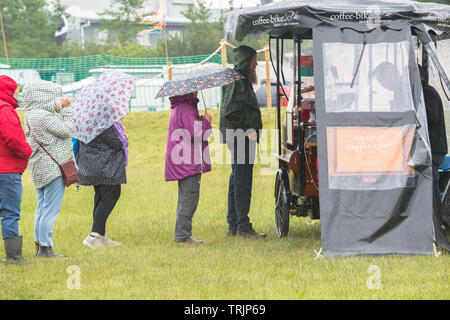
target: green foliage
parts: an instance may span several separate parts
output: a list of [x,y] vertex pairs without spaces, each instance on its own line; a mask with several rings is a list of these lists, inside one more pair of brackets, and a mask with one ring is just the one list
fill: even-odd
[[[166,53],[164,40],[162,36],[155,47],[141,46],[136,41],[136,34],[144,27],[138,25],[137,12],[143,5],[144,0],[113,0],[111,7],[100,14],[103,18],[101,30],[107,30],[109,37],[107,44],[100,44],[96,42],[86,42],[83,50],[78,43],[69,43],[65,41],[61,46],[57,46],[54,39],[54,34],[59,18],[66,8],[57,0],[53,0],[53,6],[49,7],[45,0],[1,0],[0,7],[3,13],[9,58],[44,58],[94,55],[103,53],[117,56],[130,57],[165,57]],[[223,20],[211,21],[211,11],[202,0],[198,0],[195,5],[191,5],[183,14],[190,20],[186,33],[183,37],[173,36],[167,39],[168,54],[172,57],[179,56],[186,56],[212,53],[217,49],[223,36]],[[262,48],[268,41],[267,35],[257,40],[245,39],[242,43],[232,42],[236,46],[242,44],[248,45],[256,49]],[[228,61],[232,62],[232,51],[229,47],[228,54]],[[3,43],[1,43],[0,57],[4,57]],[[233,1],[229,0],[230,10],[233,9]],[[264,59],[261,54],[260,59]]]
[[[220,41],[224,37],[223,30],[223,20],[211,21],[211,10],[207,8],[203,1],[199,0],[194,4],[190,5],[187,11],[182,13],[190,22],[187,27],[187,32],[183,38],[173,37],[168,40],[168,46],[169,56],[177,56],[205,54],[212,53],[218,48]],[[246,38],[242,42],[230,41],[234,46],[247,45],[257,50],[263,48],[268,42],[268,36],[263,36],[257,39]],[[157,56],[164,56],[164,42],[160,41],[153,53]],[[233,50],[228,46],[227,55],[227,60],[233,62]],[[230,10],[233,10],[233,1],[229,2]],[[264,53],[261,53],[258,58],[264,60]]]
[[[65,9],[58,0],[53,0],[52,9],[48,6],[45,0],[0,0],[0,7],[2,11],[7,41],[9,58],[33,57],[34,58],[80,56],[99,54],[107,54],[128,57],[166,57],[165,44],[162,36],[155,47],[142,46],[136,43],[136,34],[144,27],[138,24],[137,11],[143,7],[144,0],[111,0],[112,7],[102,12],[102,30],[107,30],[109,37],[107,44],[101,44],[94,42],[86,42],[84,51],[79,44],[64,42],[62,46],[57,46],[54,39],[54,34],[60,16]],[[191,21],[187,26],[187,30],[183,37],[173,36],[167,39],[168,53],[170,57],[204,54],[210,54],[218,48],[220,41],[223,37],[223,21],[220,19],[216,21],[211,21],[211,11],[206,5],[204,0],[198,0],[182,14]],[[234,46],[247,45],[256,49],[261,49],[269,42],[268,35],[255,39],[245,38],[242,42],[230,41]],[[417,0],[423,2],[432,2],[450,4],[450,0]],[[233,51],[228,46],[227,59],[231,64],[233,61]],[[234,0],[228,0],[229,10],[234,10]],[[4,57],[3,42],[0,42],[0,57]],[[258,59],[263,60],[265,54],[260,52]]]
[[111,46],[111,48],[110,49],[106,51],[106,53],[114,56],[127,57],[151,57],[151,48],[149,47],[142,46],[137,43],[131,43],[125,46]]
[[[168,55],[171,57],[182,56],[186,56],[190,55],[186,52],[185,43],[179,36],[175,36],[170,38],[167,42],[168,51]],[[163,39],[159,39],[156,47],[151,49],[151,56],[156,57],[166,57],[164,40]],[[207,53],[202,53],[205,54]]]
[[212,22],[210,21],[211,11],[205,6],[203,2],[197,1],[197,8],[189,4],[189,9],[182,14],[191,21],[190,22],[187,27],[187,33],[183,40],[185,46],[185,50],[189,53],[186,55],[196,55],[202,53],[212,53],[219,45],[220,40],[223,36],[222,25],[219,21]]
[[[7,42],[8,53],[9,57],[49,57],[54,56],[58,49],[54,39],[54,34],[59,17],[61,6],[59,5],[53,14],[49,11],[45,0],[1,0],[0,7],[2,12]],[[5,56],[4,54],[3,41],[1,42],[1,56]]]
[[85,42],[84,49],[77,43],[68,43],[66,40],[58,49],[58,50],[53,57],[73,57],[93,55],[97,54],[106,53],[110,50],[113,50],[115,47],[115,45],[110,43],[108,44],[100,44],[93,41],[89,41]]
[[[111,7],[115,9],[108,9],[99,14],[99,15],[105,18],[100,20],[102,26],[100,30],[107,30],[109,35],[109,41],[114,42],[120,46],[127,45],[136,41],[136,34],[140,28],[138,25],[137,11],[143,7],[144,0],[111,0]],[[113,7],[118,5],[118,8]]]

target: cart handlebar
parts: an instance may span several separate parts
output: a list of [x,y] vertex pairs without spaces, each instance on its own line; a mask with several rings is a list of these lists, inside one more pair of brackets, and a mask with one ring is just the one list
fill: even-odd
[[303,129],[309,127],[316,127],[316,122],[300,122],[300,127]]

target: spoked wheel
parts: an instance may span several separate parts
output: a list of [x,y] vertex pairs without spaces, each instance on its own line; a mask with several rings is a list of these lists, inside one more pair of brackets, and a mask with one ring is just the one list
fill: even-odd
[[281,175],[277,176],[275,199],[275,219],[277,236],[280,238],[288,236],[289,229],[290,208],[287,195],[287,191],[282,180]]

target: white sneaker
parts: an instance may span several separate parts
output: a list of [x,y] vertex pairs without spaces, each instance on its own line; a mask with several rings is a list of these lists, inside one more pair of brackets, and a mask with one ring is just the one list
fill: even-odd
[[102,242],[104,246],[119,246],[122,244],[119,242],[117,242],[110,239],[105,235],[103,236],[101,236]]
[[88,235],[86,239],[83,242],[84,245],[93,249],[103,248],[104,250],[105,246],[104,245],[101,237],[99,237]]

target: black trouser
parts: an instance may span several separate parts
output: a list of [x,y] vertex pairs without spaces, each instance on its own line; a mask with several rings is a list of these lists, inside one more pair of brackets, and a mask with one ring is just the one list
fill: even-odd
[[103,236],[105,234],[106,222],[110,214],[114,208],[120,196],[121,192],[121,185],[98,185],[94,187],[95,193],[94,202],[93,221],[92,232],[96,232]]
[[234,141],[227,141],[227,148],[231,151],[232,169],[229,181],[227,219],[229,229],[234,231],[239,230],[241,231],[246,230],[252,227],[249,216],[250,209],[253,178],[253,172],[255,157],[256,141],[250,141],[246,137],[245,144],[240,144],[236,139]]

